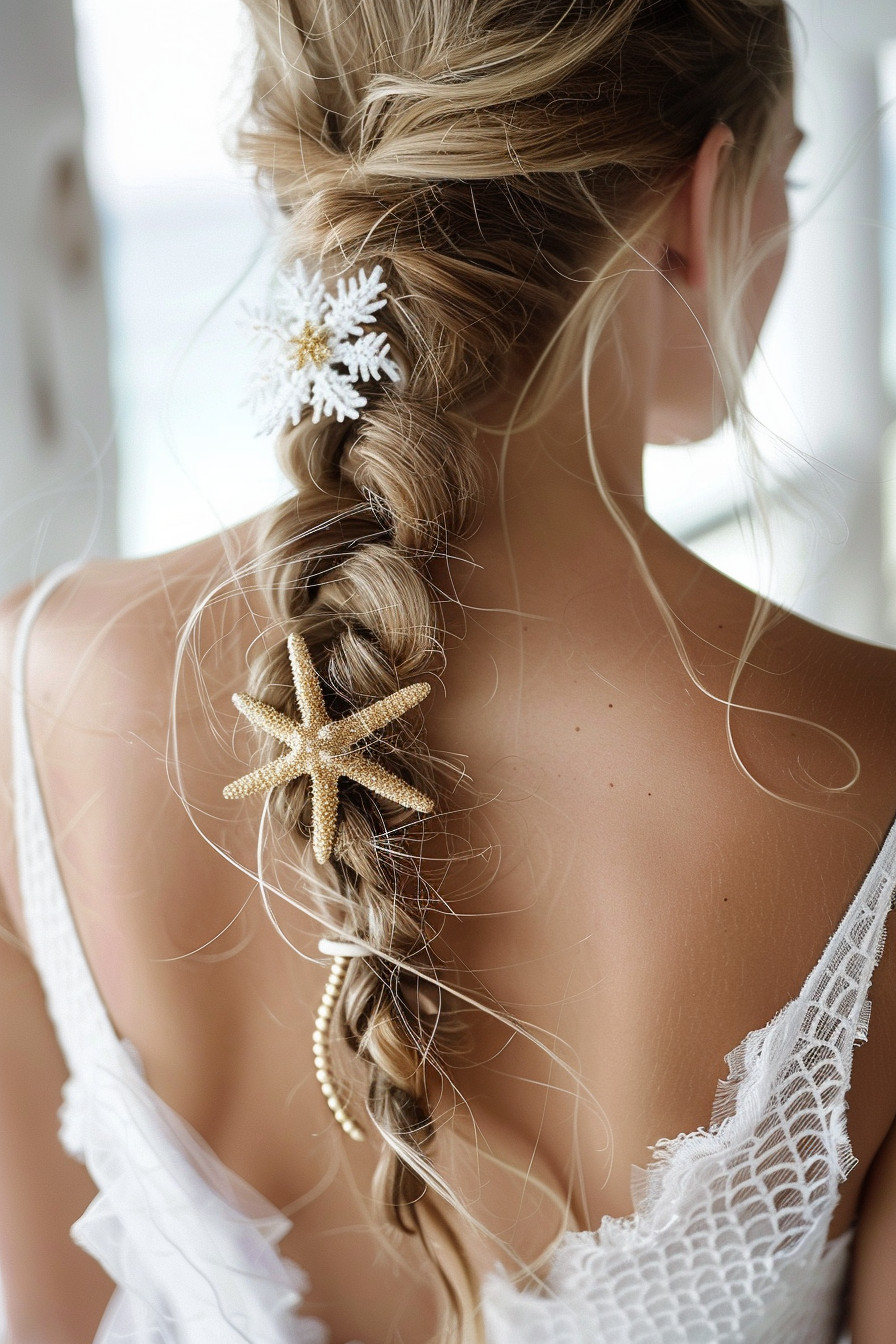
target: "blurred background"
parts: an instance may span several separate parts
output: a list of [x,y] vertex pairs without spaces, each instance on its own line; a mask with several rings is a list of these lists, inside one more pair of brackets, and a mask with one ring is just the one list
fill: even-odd
[[[0,158],[5,189],[0,204],[0,592],[74,555],[149,554],[184,544],[263,509],[283,490],[270,441],[257,437],[242,401],[252,355],[240,320],[266,291],[273,265],[268,226],[247,174],[226,153],[250,77],[246,23],[239,0],[74,0],[5,0],[0,10]],[[823,623],[867,639],[896,644],[896,348],[896,113],[896,5],[883,0],[796,0],[794,31],[799,71],[797,118],[809,137],[794,164],[791,205],[796,223],[787,270],[749,380],[763,453],[776,478],[767,515],[771,552],[753,544],[749,477],[728,434],[689,448],[648,450],[648,506],[657,519],[716,566]]]

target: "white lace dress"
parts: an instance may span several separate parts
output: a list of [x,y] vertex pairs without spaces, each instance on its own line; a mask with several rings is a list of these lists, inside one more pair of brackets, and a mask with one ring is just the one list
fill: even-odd
[[[853,1163],[844,1117],[854,1047],[867,1034],[870,982],[882,945],[896,878],[896,827],[797,998],[729,1055],[730,1078],[721,1085],[709,1128],[660,1143],[650,1169],[639,1176],[635,1214],[624,1219],[605,1218],[599,1230],[565,1237],[542,1292],[521,1291],[497,1272],[484,1284],[483,1307],[489,1344],[834,1344],[840,1329],[851,1234],[827,1241],[840,1184]],[[52,1019],[70,1071],[61,1117],[60,1140],[87,1167],[100,1193],[71,1230],[75,1241],[98,1259],[118,1286],[95,1344],[327,1344],[325,1325],[300,1313],[308,1278],[276,1248],[291,1224],[278,1210],[226,1168],[204,1142],[147,1086],[136,1051],[112,1026],[79,942],[54,852],[30,744],[24,689],[28,636],[43,600],[71,570],[53,573],[34,594],[22,618],[15,655],[13,732],[16,835],[24,916]]]

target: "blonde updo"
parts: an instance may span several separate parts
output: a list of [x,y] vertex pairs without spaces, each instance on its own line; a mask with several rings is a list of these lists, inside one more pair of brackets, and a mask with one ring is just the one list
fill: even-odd
[[[479,399],[527,374],[576,311],[609,317],[618,287],[618,263],[683,174],[714,122],[729,124],[737,146],[726,164],[717,235],[737,234],[769,121],[791,75],[786,13],[778,0],[312,0],[248,0],[258,40],[254,97],[240,143],[285,216],[285,250],[332,276],[360,266],[382,265],[390,302],[379,317],[406,375],[399,385],[370,385],[359,421],[284,428],[279,449],[296,494],[273,513],[258,570],[277,619],[306,639],[336,717],[439,667],[443,627],[427,564],[472,525],[484,478],[472,434]],[[411,1011],[402,965],[427,965],[432,890],[419,861],[423,841],[437,826],[344,781],[340,825],[330,880],[318,896],[333,936],[356,936],[385,955],[352,960],[332,1026],[334,1042],[346,1041],[366,1079],[367,1126],[383,1139],[375,1192],[385,1217],[400,1228],[454,1247],[458,1272],[431,1254],[449,1297],[449,1329],[468,1329],[475,1289],[432,1162],[433,1127],[426,1072],[450,1059],[456,1032],[450,1013]],[[428,755],[420,717],[395,721],[378,739],[385,764],[434,797],[444,782]],[[290,678],[284,643],[253,664],[253,692],[288,711]],[[310,825],[309,789],[299,780],[271,800],[279,824],[304,848]]]

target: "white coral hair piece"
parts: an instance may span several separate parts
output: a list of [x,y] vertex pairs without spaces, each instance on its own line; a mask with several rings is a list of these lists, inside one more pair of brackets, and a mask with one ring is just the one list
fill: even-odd
[[306,406],[311,406],[315,424],[324,416],[335,415],[337,420],[356,419],[368,400],[356,389],[359,382],[386,377],[397,382],[402,374],[392,359],[386,333],[364,329],[375,323],[375,314],[387,304],[381,266],[375,266],[368,275],[363,268],[347,279],[339,277],[335,294],[327,291],[319,271],[310,280],[300,259],[282,273],[269,311],[252,316],[252,328],[260,349],[251,390],[251,401],[259,419],[259,434],[273,433],[288,424],[297,425]]

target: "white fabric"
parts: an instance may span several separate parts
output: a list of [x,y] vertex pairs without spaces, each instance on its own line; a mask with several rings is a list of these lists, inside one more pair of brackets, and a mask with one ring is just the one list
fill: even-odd
[[275,1249],[291,1225],[276,1208],[227,1169],[201,1139],[146,1085],[135,1048],[117,1037],[92,976],[71,915],[46,818],[29,737],[24,690],[28,635],[43,601],[70,570],[55,571],[34,594],[22,618],[13,662],[13,776],[16,838],[23,911],[34,960],[45,989],[48,1009],[71,1073],[62,1106],[60,1136],[66,1148],[84,1162],[100,1193],[72,1229],[73,1239],[99,1261],[118,1286],[100,1327],[95,1344],[325,1344],[328,1334],[321,1322],[295,1315],[308,1288],[305,1274]]
[[[599,1230],[565,1237],[542,1292],[520,1290],[496,1273],[484,1284],[483,1305],[489,1344],[834,1344],[840,1329],[851,1233],[827,1242],[840,1184],[854,1163],[844,1120],[854,1045],[867,1035],[871,976],[881,951],[896,878],[896,826],[798,997],[728,1056],[730,1079],[720,1084],[710,1127],[658,1144],[653,1163],[633,1181],[636,1212],[628,1218],[605,1218]],[[24,690],[28,635],[41,604],[69,570],[52,574],[32,597],[21,622],[15,658],[13,743],[16,835],[25,921],[52,1019],[71,1072],[61,1116],[61,1139],[85,1163],[100,1193],[71,1232],[119,1284],[95,1344],[326,1344],[323,1324],[298,1314],[308,1284],[304,1273],[276,1250],[290,1223],[279,1211],[226,1168],[202,1140],[147,1086],[135,1048],[117,1037],[89,969],[73,922],[48,827],[29,738]]]

